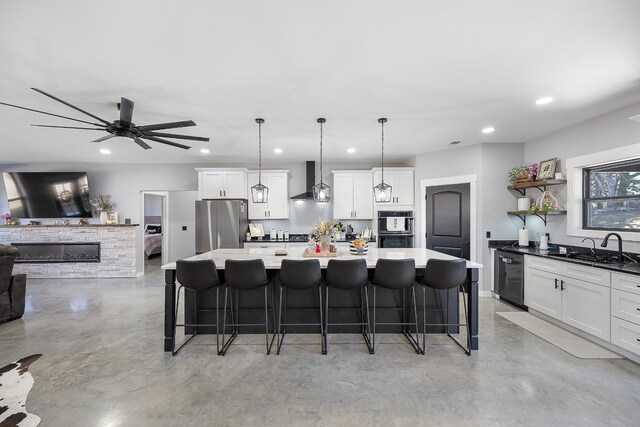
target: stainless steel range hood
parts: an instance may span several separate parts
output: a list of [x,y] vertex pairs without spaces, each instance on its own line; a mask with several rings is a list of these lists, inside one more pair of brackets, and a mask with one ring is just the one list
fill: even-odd
[[293,200],[314,200],[313,195],[313,187],[315,184],[315,161],[306,161],[306,180],[305,187],[306,191],[300,194],[294,196],[289,199]]

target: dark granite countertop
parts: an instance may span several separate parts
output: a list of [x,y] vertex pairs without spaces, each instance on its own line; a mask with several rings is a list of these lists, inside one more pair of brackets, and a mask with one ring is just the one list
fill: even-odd
[[634,263],[630,262],[624,263],[609,264],[587,261],[578,259],[553,256],[553,254],[559,255],[560,253],[557,245],[550,245],[549,250],[541,250],[533,246],[525,247],[507,245],[498,248],[498,250],[516,254],[529,255],[541,257],[558,261],[567,262],[604,269],[617,272],[640,275],[640,263]]

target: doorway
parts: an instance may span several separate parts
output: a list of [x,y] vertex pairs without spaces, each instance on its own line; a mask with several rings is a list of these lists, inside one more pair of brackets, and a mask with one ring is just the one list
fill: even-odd
[[472,261],[476,261],[476,175],[463,176],[425,180],[421,181],[422,210],[421,221],[421,247],[433,250]]
[[167,210],[168,196],[167,192],[142,191],[143,205],[143,213],[142,217],[143,237],[142,247],[143,255],[143,272],[145,275],[150,274],[160,273],[160,268],[166,261],[168,248],[167,217]]

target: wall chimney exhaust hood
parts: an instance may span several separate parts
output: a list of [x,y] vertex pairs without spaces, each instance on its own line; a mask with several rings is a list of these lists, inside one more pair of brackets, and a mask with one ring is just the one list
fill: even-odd
[[306,173],[305,192],[301,193],[290,198],[292,200],[314,200],[313,193],[313,187],[315,184],[315,161],[306,161]]

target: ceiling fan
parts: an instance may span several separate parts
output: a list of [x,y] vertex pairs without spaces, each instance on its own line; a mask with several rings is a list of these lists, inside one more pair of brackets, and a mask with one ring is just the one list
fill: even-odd
[[100,123],[77,119],[60,115],[2,102],[0,104],[12,107],[87,124],[95,127],[61,126],[32,124],[31,126],[51,128],[57,128],[104,131],[110,134],[91,141],[97,143],[116,137],[125,137],[131,139],[138,145],[146,150],[152,148],[144,140],[148,140],[188,150],[192,147],[164,139],[168,138],[208,142],[210,138],[159,132],[155,131],[194,126],[197,124],[191,120],[139,126],[132,122],[134,102],[126,98],[122,97],[118,107],[120,114],[119,119],[110,122],[37,88],[30,89],[55,100],[92,118]]

